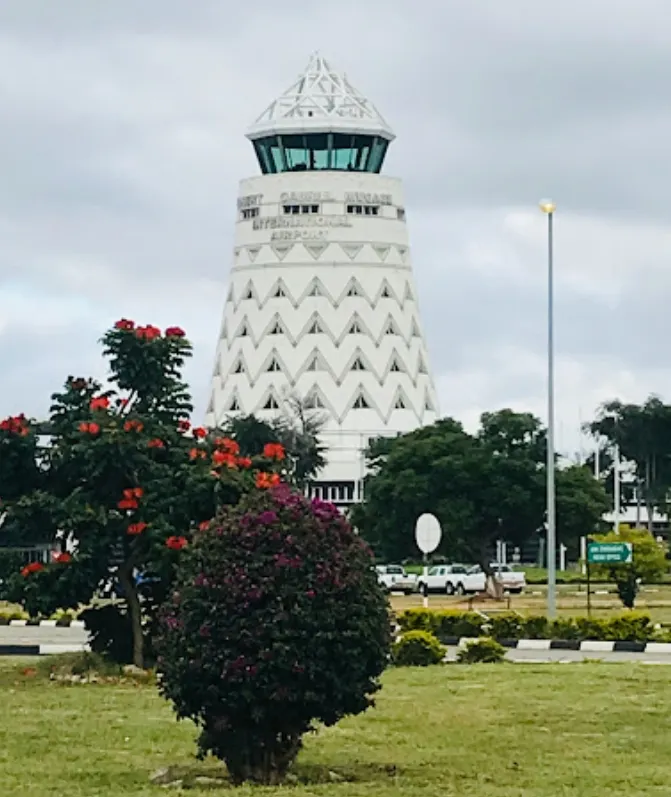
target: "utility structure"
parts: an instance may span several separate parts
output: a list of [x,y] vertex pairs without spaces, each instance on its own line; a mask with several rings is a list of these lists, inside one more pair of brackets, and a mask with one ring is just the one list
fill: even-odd
[[266,420],[282,412],[288,397],[298,398],[324,418],[323,439],[329,462],[311,488],[313,494],[342,506],[361,500],[364,471],[363,452],[371,438],[396,435],[436,421],[437,401],[419,315],[400,179],[380,174],[394,133],[375,107],[317,53],[297,81],[259,116],[246,135],[252,142],[261,174],[240,181],[233,260],[217,349],[206,421],[209,426],[221,425],[230,414],[252,414]]

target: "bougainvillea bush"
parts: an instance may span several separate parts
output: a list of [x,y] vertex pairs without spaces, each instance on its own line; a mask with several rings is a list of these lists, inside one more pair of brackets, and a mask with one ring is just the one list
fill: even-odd
[[91,379],[69,377],[62,392],[53,395],[49,420],[43,426],[49,442],[40,449],[36,425],[20,415],[0,423],[0,457],[12,466],[0,467],[0,494],[4,499],[1,532],[5,541],[18,546],[38,541],[55,545],[57,552],[52,562],[25,567],[10,580],[6,596],[23,605],[32,616],[89,603],[102,584],[115,580],[123,598],[119,606],[88,610],[85,619],[98,649],[143,666],[158,606],[170,593],[174,570],[195,529],[212,518],[219,507],[237,502],[242,494],[278,480],[285,451],[272,443],[252,459],[244,455],[236,441],[190,424],[191,399],[181,371],[192,348],[181,327],[159,328],[121,319],[102,338],[110,379],[105,387]]
[[388,661],[391,639],[387,602],[373,569],[371,552],[333,505],[310,500],[282,485],[244,495],[238,505],[226,507],[207,528],[197,532],[190,547],[184,551],[175,593],[162,611],[158,641],[160,690],[172,702],[179,718],[191,718],[200,728],[199,751],[225,760],[233,782],[280,783],[300,749],[303,735],[320,723],[331,726],[347,715],[356,715],[371,707],[380,676]]

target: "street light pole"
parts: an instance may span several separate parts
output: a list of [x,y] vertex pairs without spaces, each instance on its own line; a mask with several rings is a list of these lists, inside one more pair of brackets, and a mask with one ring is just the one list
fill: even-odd
[[543,200],[540,204],[540,208],[547,216],[548,221],[547,306],[547,408],[548,412],[547,427],[547,571],[547,614],[550,619],[556,618],[556,507],[555,462],[554,353],[554,303],[553,220],[556,204],[550,200]]

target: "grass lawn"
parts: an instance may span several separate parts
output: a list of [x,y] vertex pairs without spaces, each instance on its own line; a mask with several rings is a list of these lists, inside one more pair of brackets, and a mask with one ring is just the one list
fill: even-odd
[[[671,693],[668,669],[633,665],[582,664],[578,665],[538,665],[450,666],[420,670],[388,671],[377,709],[310,738],[297,767],[299,776],[331,771],[353,779],[349,782],[298,785],[286,790],[266,790],[301,797],[308,795],[396,796],[430,795],[445,797],[596,797],[671,794],[671,770],[668,765],[668,740],[671,736]],[[171,764],[209,771],[215,764],[194,762],[194,726],[175,722],[170,709],[149,685],[63,685],[21,672],[23,665],[0,663],[0,792],[3,797],[135,797],[167,793],[147,780],[154,770]],[[191,795],[214,793],[204,788],[188,790]]]

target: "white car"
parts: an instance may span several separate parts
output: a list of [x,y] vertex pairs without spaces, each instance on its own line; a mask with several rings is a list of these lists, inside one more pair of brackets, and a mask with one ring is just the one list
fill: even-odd
[[379,583],[389,592],[402,592],[407,595],[411,594],[417,590],[417,576],[412,574],[408,574],[402,566],[398,565],[378,565],[376,568]]
[[[515,570],[506,564],[498,563],[491,563],[490,566],[496,579],[502,586],[504,590],[512,594],[520,594],[526,586],[526,580],[524,572]],[[474,573],[484,574],[480,566],[476,566],[470,570]]]
[[455,564],[434,566],[429,569],[426,576],[420,576],[417,582],[418,590],[423,593],[425,589],[429,593],[441,592],[448,595],[474,593],[484,591],[486,580],[484,573],[473,568],[468,568],[462,565]]

